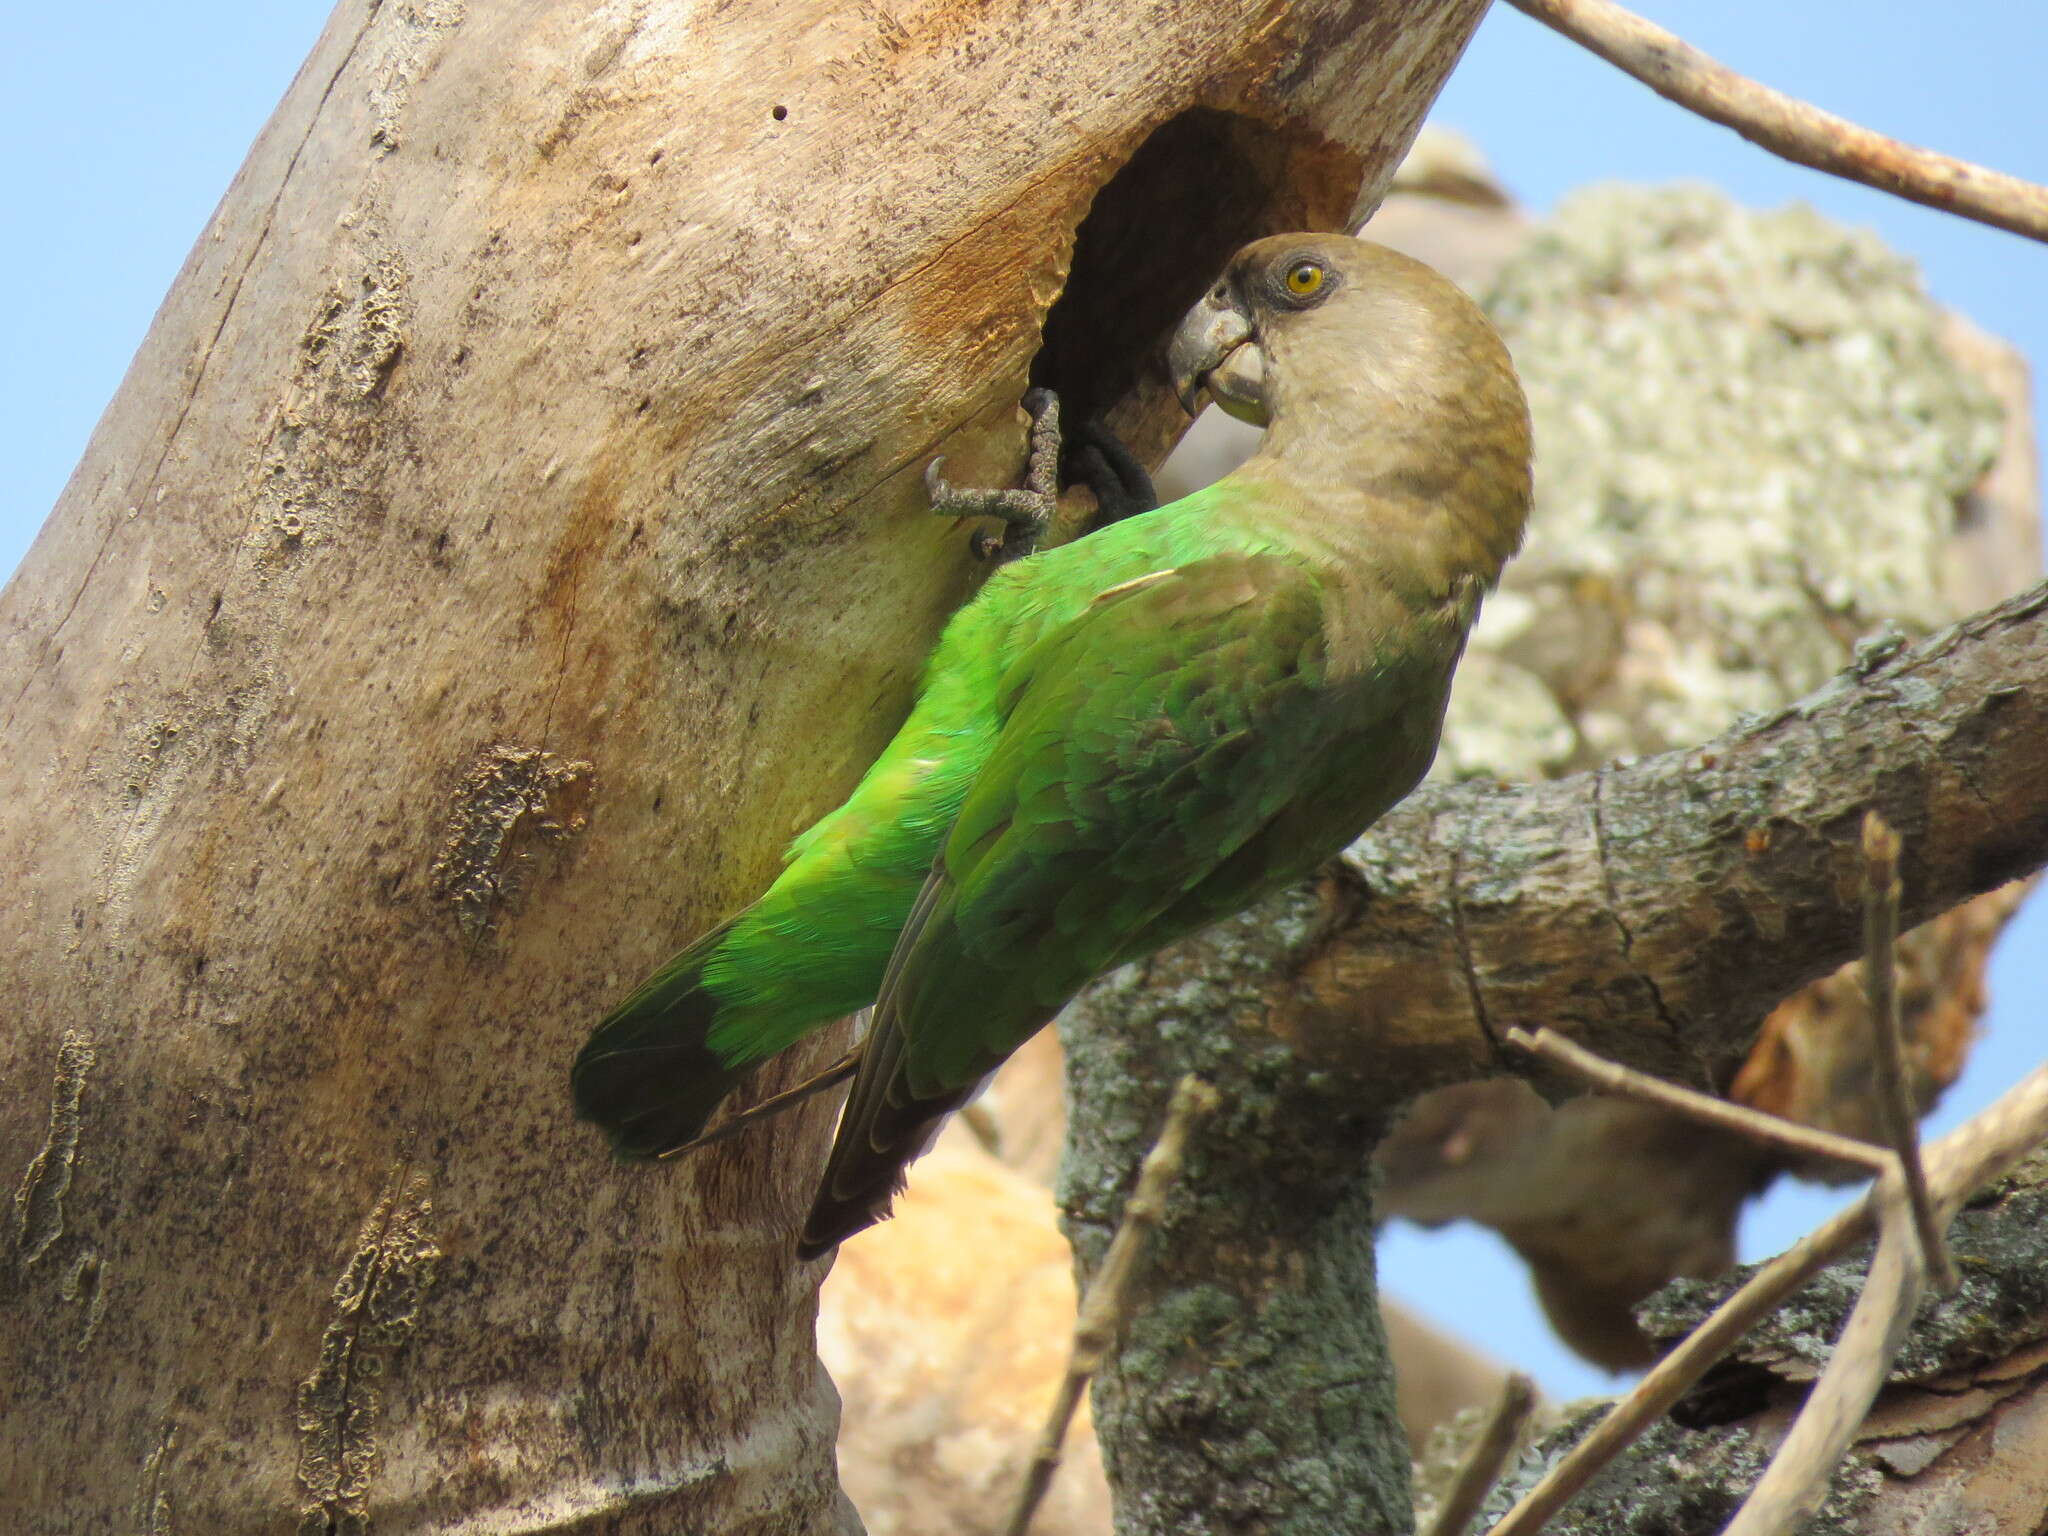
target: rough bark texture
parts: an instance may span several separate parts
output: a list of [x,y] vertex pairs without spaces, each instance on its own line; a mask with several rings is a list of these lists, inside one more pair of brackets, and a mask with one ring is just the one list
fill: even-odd
[[[2048,1164],[2038,1155],[1963,1211],[1950,1235],[1964,1283],[1955,1295],[1926,1303],[1818,1517],[1801,1528],[1803,1536],[1902,1536],[1918,1532],[1968,1532],[1975,1536],[2037,1536],[2048,1501],[2048,1208]],[[1562,1536],[1706,1536],[1721,1529],[1774,1453],[1861,1291],[1868,1247],[1824,1272],[1762,1324],[1736,1352],[1545,1528]],[[1718,1283],[1678,1282],[1642,1308],[1646,1325],[1667,1342],[1675,1341],[1747,1277],[1746,1271]],[[1597,1410],[1542,1441],[1488,1502],[1495,1517],[1598,1418]]]
[[1482,9],[1480,0],[831,5],[346,0],[200,241],[49,525],[0,607],[6,721],[0,1147],[21,1175],[0,1316],[11,1388],[0,1446],[0,1523],[12,1530],[398,1530],[827,1531],[854,1523],[831,1477],[834,1399],[810,1349],[814,1271],[787,1258],[828,1111],[661,1173],[618,1168],[567,1114],[563,1068],[587,1025],[650,965],[763,883],[785,838],[837,799],[896,722],[922,649],[972,579],[962,531],[925,517],[918,471],[938,451],[966,482],[1015,472],[1027,376],[1069,391],[1156,449],[1178,419],[1147,349],[1241,239],[1281,226],[1341,226],[1387,175]]
[[[1494,1042],[1506,1024],[1548,1023],[1629,1064],[1708,1083],[1739,1059],[1775,999],[1852,958],[1859,943],[1857,825],[1864,809],[1877,808],[1906,836],[1904,920],[1908,925],[2038,867],[2048,856],[2048,760],[2037,749],[2048,720],[2048,588],[2038,587],[1924,642],[1858,664],[1794,706],[1702,745],[1535,786],[1464,785],[1423,790],[1347,856],[1361,887],[1358,915],[1304,960],[1268,1020],[1312,1062],[1371,1078],[1375,1097],[1506,1065]],[[1374,984],[1396,966],[1408,972],[1404,988]],[[1372,1000],[1400,997],[1398,1017]]]
[[1060,1028],[1068,1050],[1069,1142],[1060,1191],[1079,1269],[1090,1274],[1101,1259],[1129,1188],[1129,1174],[1156,1136],[1168,1091],[1182,1073],[1196,1070],[1220,1087],[1226,1105],[1195,1138],[1141,1283],[1143,1299],[1094,1389],[1096,1421],[1121,1533],[1318,1533],[1403,1531],[1410,1525],[1409,1468],[1375,1295],[1372,1206],[1365,1152],[1383,1133],[1387,1109],[1358,1095],[1340,1075],[1305,1068],[1278,1036],[1219,1028],[1219,1021],[1256,1015],[1275,969],[1308,938],[1317,915],[1314,899],[1299,895],[1218,926],[1201,940],[1115,974],[1068,1008]]

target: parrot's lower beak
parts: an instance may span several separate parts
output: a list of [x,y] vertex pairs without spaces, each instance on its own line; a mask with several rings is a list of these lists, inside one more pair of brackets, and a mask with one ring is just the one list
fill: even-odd
[[1220,285],[1188,312],[1173,336],[1167,355],[1170,377],[1178,399],[1192,417],[1199,409],[1199,397],[1204,388],[1235,416],[1255,408],[1263,415],[1264,358],[1256,342],[1254,325],[1227,287]]

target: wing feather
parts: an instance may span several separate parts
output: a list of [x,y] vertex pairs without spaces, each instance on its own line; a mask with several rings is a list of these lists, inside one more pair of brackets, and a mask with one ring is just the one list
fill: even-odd
[[1341,723],[1326,705],[1323,594],[1309,570],[1276,557],[1230,554],[1193,562],[1108,589],[1076,620],[1042,639],[1009,667],[998,688],[1003,720],[990,758],[976,777],[896,950],[800,1252],[816,1255],[884,1214],[909,1160],[1001,1061],[1095,975],[1119,959],[1136,935],[1246,845],[1296,794]]

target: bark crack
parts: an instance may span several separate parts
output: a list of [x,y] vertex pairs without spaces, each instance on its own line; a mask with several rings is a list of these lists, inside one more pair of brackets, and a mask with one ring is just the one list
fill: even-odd
[[1634,954],[1635,936],[1631,927],[1621,914],[1617,887],[1610,861],[1610,846],[1605,824],[1604,798],[1610,764],[1604,763],[1594,770],[1589,809],[1602,890],[1604,911],[1619,936],[1622,956],[1632,973],[1641,981],[1647,992],[1655,1015],[1662,1025],[1675,1036],[1683,1036],[1683,1031],[1672,1012],[1654,975],[1636,959]]
[[1866,682],[1867,691],[1884,704],[1897,722],[1901,735],[1916,745],[1919,755],[1930,763],[1952,769],[1968,791],[1987,809],[1994,809],[1994,803],[1980,781],[1969,751],[1945,751],[1942,743],[1931,734],[1889,678],[1874,678]]
[[546,706],[540,738],[544,750],[552,738],[552,723],[568,671],[571,641],[575,630],[578,612],[578,592],[572,587],[568,597],[566,614],[558,648],[555,677]]
[[1484,999],[1462,899],[1463,845],[1454,842],[1451,847],[1448,875],[1448,895],[1455,946],[1474,1021],[1487,1040],[1491,1052],[1498,1061],[1507,1059],[1503,1043],[1490,1017]]

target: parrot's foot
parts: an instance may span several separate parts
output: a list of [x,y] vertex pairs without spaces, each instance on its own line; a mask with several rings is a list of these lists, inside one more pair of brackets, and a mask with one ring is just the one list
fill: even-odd
[[978,531],[970,544],[977,557],[1002,565],[1030,554],[1050,524],[1055,510],[1060,446],[1059,408],[1056,395],[1046,388],[1027,391],[1022,403],[1032,419],[1025,485],[1020,489],[989,490],[953,486],[940,475],[943,458],[932,460],[924,477],[935,515],[954,517],[994,517],[1004,522],[1003,532]]
[[1062,483],[1084,485],[1093,493],[1100,511],[1091,526],[1100,528],[1158,507],[1157,493],[1145,468],[1100,417],[1093,417],[1065,435]]

